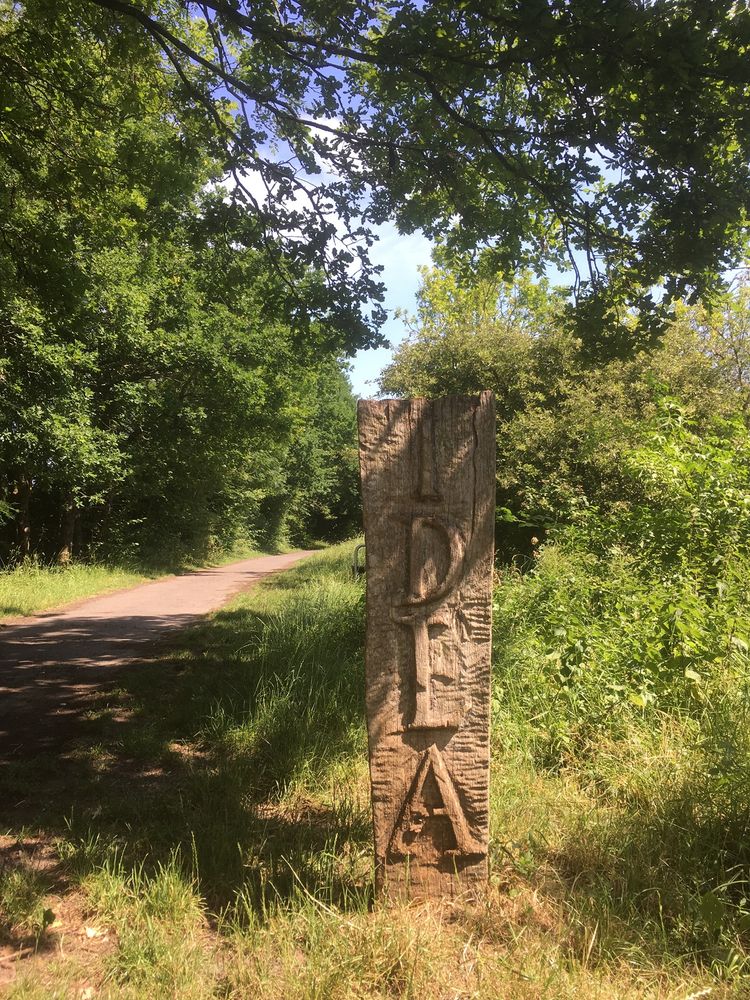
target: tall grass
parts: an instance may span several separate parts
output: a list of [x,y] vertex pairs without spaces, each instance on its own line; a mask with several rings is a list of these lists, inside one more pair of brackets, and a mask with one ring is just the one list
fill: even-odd
[[[675,606],[679,604],[680,586],[661,586],[616,552],[607,563],[560,545],[543,550],[532,573],[509,575],[497,592],[493,736],[496,758],[515,756],[531,780],[572,795],[569,816],[536,812],[536,828],[522,857],[528,872],[549,865],[574,886],[578,908],[599,926],[599,950],[611,956],[635,947],[689,958],[724,975],[747,969],[750,925],[750,698],[746,650],[729,641],[747,611],[728,590],[703,609],[704,626],[713,630],[715,643],[701,657],[694,651],[688,665],[669,653]],[[510,822],[507,794],[496,799],[496,833]],[[662,660],[649,656],[657,636],[662,650]]]
[[[747,901],[750,744],[742,683],[724,683],[740,661],[716,661],[698,687],[686,677],[643,705],[628,697],[640,684],[627,667],[638,642],[622,630],[620,597],[640,602],[636,568],[624,561],[605,567],[575,551],[552,546],[541,552],[531,573],[505,573],[497,588],[492,722],[491,879],[485,901],[477,907],[453,903],[384,909],[374,903],[363,694],[363,586],[350,579],[348,545],[315,557],[243,596],[187,637],[178,650],[138,669],[102,710],[100,740],[61,761],[15,767],[0,777],[0,795],[14,802],[31,779],[47,803],[36,807],[36,823],[55,836],[62,872],[85,901],[90,920],[110,930],[110,947],[93,973],[97,989],[111,997],[399,998],[633,998],[741,997],[748,995]],[[74,955],[34,965],[10,990],[9,997],[53,996],[39,991],[51,976],[68,983]],[[27,805],[11,830],[22,837]],[[611,576],[612,594],[600,592]],[[612,674],[618,687],[600,683]]]

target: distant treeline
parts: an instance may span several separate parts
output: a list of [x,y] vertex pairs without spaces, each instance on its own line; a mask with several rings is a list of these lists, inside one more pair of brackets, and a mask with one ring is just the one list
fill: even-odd
[[322,275],[307,264],[303,247],[295,260],[270,246],[262,214],[240,199],[225,152],[192,112],[181,81],[136,34],[86,27],[81,19],[60,17],[49,45],[43,5],[9,13],[0,36],[2,125],[0,139],[0,561],[35,555],[65,561],[74,556],[131,556],[148,559],[201,554],[241,539],[257,545],[346,533],[357,520],[354,400],[340,359],[357,346],[362,336],[361,320],[349,304],[332,299]]
[[[3,10],[0,25],[0,559],[130,556],[157,560],[228,547],[238,540],[261,544],[340,536],[358,526],[355,406],[341,359],[376,339],[361,306],[362,292],[354,255],[338,247],[334,272],[351,276],[350,289],[324,272],[325,248],[337,233],[331,205],[311,199],[320,232],[302,228],[302,213],[273,217],[274,199],[258,198],[257,184],[289,194],[291,178],[283,162],[250,180],[235,157],[249,123],[229,100],[201,104],[199,78],[181,76],[133,23],[122,24],[93,3],[60,8],[37,0]],[[581,342],[563,296],[522,274],[512,286],[491,280],[469,286],[447,267],[426,273],[412,340],[401,347],[381,383],[387,393],[431,396],[494,389],[498,402],[499,544],[510,557],[558,525],[575,525],[591,513],[631,509],[642,501],[644,485],[623,473],[626,457],[644,441],[671,399],[694,430],[734,440],[744,432],[750,397],[750,293],[741,285],[712,311],[676,306],[673,324],[659,343],[638,343],[646,333],[635,311],[600,318],[608,337]],[[269,138],[252,131],[244,152]]]

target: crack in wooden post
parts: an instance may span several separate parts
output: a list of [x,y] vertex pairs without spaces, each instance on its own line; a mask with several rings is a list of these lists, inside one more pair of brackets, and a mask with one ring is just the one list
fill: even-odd
[[433,405],[431,401],[426,399],[413,399],[414,415],[416,419],[417,431],[419,445],[418,450],[419,476],[416,497],[421,500],[440,500],[440,495],[437,484],[437,473],[435,461],[435,450],[433,416]]

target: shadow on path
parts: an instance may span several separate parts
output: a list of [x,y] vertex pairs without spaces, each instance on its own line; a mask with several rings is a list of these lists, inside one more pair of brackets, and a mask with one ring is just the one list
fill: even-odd
[[83,734],[86,718],[96,697],[116,686],[124,668],[145,655],[150,645],[195,623],[199,618],[270,574],[287,568],[311,553],[297,552],[278,556],[267,556],[158,581],[126,591],[92,599],[65,610],[43,614],[26,622],[14,624],[0,632],[0,759],[17,759],[64,746]]
[[[343,602],[337,588],[328,601],[309,599],[307,568],[301,566],[270,584],[287,592],[278,608],[232,607],[196,623],[183,634],[171,629],[161,648],[149,645],[138,660],[122,659],[120,641],[131,654],[145,627],[162,625],[156,614],[136,625],[126,617],[109,620],[112,634],[102,635],[97,622],[79,615],[63,629],[69,661],[52,665],[57,687],[72,676],[75,697],[64,706],[71,716],[69,745],[33,748],[27,733],[18,752],[0,758],[0,848],[4,837],[15,867],[26,866],[27,845],[40,844],[59,865],[46,881],[67,880],[72,891],[83,876],[110,862],[123,872],[145,872],[149,877],[175,861],[188,879],[197,878],[211,913],[232,905],[239,919],[264,914],[273,902],[302,893],[322,893],[328,904],[367,905],[371,888],[369,790],[365,779],[364,678],[361,595],[355,587]],[[39,672],[57,638],[51,630],[37,644],[39,662],[26,667]],[[96,653],[95,663],[73,655],[78,644]],[[92,680],[106,667],[107,685]],[[300,791],[281,796],[301,779]],[[348,579],[348,565],[334,569]],[[23,689],[21,667],[14,674]]]

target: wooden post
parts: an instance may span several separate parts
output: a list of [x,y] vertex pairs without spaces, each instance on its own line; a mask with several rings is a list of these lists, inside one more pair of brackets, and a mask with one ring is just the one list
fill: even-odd
[[373,401],[359,401],[359,436],[367,573],[366,697],[375,843],[377,892],[414,898],[475,892],[487,880],[491,612],[495,486],[495,422],[493,394],[484,391],[479,397]]

